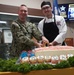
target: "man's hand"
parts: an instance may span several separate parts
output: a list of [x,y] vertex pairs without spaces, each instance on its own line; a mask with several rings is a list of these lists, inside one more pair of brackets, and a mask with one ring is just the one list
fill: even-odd
[[39,48],[42,47],[42,44],[37,42],[34,42],[35,46]]
[[43,35],[42,37],[42,42],[44,46],[49,45],[49,43],[48,39],[46,39]]

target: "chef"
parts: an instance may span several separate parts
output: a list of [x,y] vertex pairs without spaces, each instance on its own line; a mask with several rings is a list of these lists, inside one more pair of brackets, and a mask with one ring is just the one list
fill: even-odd
[[41,4],[41,8],[43,15],[44,13],[45,18],[40,21],[38,25],[38,28],[41,33],[49,40],[51,46],[60,45],[65,45],[64,41],[66,37],[67,30],[67,26],[65,20],[62,16],[56,15],[55,16],[52,12],[52,7],[50,2],[48,1],[43,1]]

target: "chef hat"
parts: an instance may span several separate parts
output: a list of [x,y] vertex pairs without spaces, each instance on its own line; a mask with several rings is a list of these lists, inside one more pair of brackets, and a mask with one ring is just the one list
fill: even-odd
[[46,6],[50,6],[51,8],[51,3],[48,1],[43,1],[41,4],[41,8]]

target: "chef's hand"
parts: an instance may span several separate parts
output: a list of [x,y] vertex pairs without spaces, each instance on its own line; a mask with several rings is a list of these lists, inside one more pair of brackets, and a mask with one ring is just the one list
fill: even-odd
[[61,44],[55,41],[54,41],[50,43],[49,46],[54,46],[59,45]]

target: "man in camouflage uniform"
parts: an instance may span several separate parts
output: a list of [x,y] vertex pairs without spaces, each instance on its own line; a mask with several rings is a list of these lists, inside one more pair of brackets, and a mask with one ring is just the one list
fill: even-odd
[[[27,50],[32,50],[32,49],[34,46],[39,47],[40,47],[43,45],[37,42],[40,40],[43,40],[41,41],[45,42],[49,44],[48,40],[43,36],[42,35],[37,28],[36,25],[26,21],[26,18],[28,14],[28,9],[26,5],[21,5],[18,12],[19,17],[18,18],[16,21],[12,22],[11,29],[13,38],[12,45],[10,53],[12,56],[19,56],[22,51],[24,50],[29,51]],[[37,41],[32,40],[33,37],[37,39]]]

